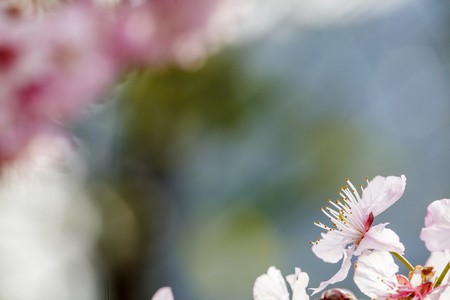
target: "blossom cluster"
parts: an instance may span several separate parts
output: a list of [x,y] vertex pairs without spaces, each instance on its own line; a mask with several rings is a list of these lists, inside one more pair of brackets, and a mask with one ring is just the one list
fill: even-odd
[[[333,202],[329,200],[330,206],[321,209],[331,222],[330,226],[317,221],[315,225],[325,230],[317,241],[311,242],[313,253],[325,262],[336,263],[342,260],[340,270],[328,280],[324,281],[316,288],[310,288],[312,296],[324,290],[328,285],[340,282],[346,278],[352,264],[352,258],[356,257],[353,279],[360,291],[371,299],[386,300],[441,300],[450,299],[450,282],[448,272],[450,265],[450,199],[436,200],[429,205],[425,219],[425,225],[421,232],[420,237],[431,254],[424,266],[419,265],[414,267],[403,257],[405,248],[397,234],[386,227],[388,223],[373,225],[374,218],[392,205],[403,195],[407,179],[403,176],[378,176],[369,182],[366,177],[367,187],[360,186],[362,193],[361,195],[347,178],[347,186],[340,188],[340,199]],[[310,300],[307,290],[309,276],[299,268],[295,268],[295,273],[287,276],[286,279],[290,286],[292,296],[280,271],[272,265],[266,273],[256,279],[253,290],[254,300]],[[356,300],[355,296],[347,289],[333,288],[322,292],[320,300]],[[152,300],[173,300],[171,288],[164,288],[156,293]],[[393,257],[404,263],[410,272],[406,276],[399,274],[399,268]]]
[[55,0],[5,0],[0,2],[0,116],[0,163],[16,158],[37,133],[59,131],[58,125],[74,118],[87,104],[102,97],[124,73],[135,67],[158,68],[170,64],[188,67],[201,61],[226,33],[232,18],[230,0],[185,0],[181,1],[163,0],[73,0],[69,1]]

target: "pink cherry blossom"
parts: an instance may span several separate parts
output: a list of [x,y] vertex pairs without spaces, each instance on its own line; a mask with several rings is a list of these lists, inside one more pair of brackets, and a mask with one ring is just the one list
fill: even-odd
[[[290,300],[290,295],[285,281],[280,271],[273,266],[268,269],[267,273],[260,276],[256,279],[253,290],[254,300]],[[306,293],[306,288],[309,281],[309,277],[307,273],[301,272],[300,268],[295,268],[295,274],[288,275],[286,278],[290,285],[292,290],[292,300],[309,300],[309,297]]]
[[425,218],[425,226],[422,230],[420,235],[420,239],[425,242],[426,247],[430,252],[439,251],[447,249],[450,249],[450,199],[443,199],[434,201],[428,206],[427,210],[427,214]]
[[326,230],[316,242],[312,242],[312,250],[316,256],[329,263],[335,263],[343,258],[341,268],[330,280],[322,282],[318,288],[314,289],[314,294],[319,292],[329,285],[345,279],[351,266],[351,259],[353,255],[358,256],[365,250],[372,249],[404,253],[404,247],[396,233],[389,229],[385,228],[388,223],[379,224],[372,227],[374,218],[396,202],[403,194],[406,183],[406,179],[404,175],[400,177],[391,176],[385,177],[378,176],[371,180],[364,190],[361,185],[362,195],[361,197],[351,182],[347,179],[348,186],[340,189],[341,200],[336,202],[328,201],[335,209],[327,207],[321,209],[332,222],[332,228],[317,221],[316,225]]
[[233,31],[237,18],[233,18],[245,4],[234,0],[186,0],[182,1],[164,0],[144,1],[137,5],[126,5],[133,1],[126,1],[113,11],[117,17],[111,37],[112,49],[115,54],[126,61],[156,67],[160,67],[169,64],[175,64],[187,68],[195,67],[204,60],[207,55],[212,52],[228,38],[229,32]]
[[0,130],[1,134],[0,145],[0,163],[16,157],[33,137],[39,133],[58,130],[58,123],[66,121],[78,115],[88,102],[98,99],[112,84],[118,75],[119,67],[114,60],[107,55],[107,49],[104,40],[105,27],[101,17],[91,4],[83,2],[68,4],[46,14],[45,18],[28,17],[0,12],[0,31],[5,33],[0,38]]
[[418,266],[410,273],[409,278],[399,274],[397,274],[399,269],[395,263],[391,254],[385,251],[367,251],[359,256],[355,264],[355,271],[354,280],[356,284],[362,292],[373,299],[416,300],[431,300],[446,299],[443,293],[448,286],[441,286],[433,289],[433,277],[429,275],[431,269]]
[[60,130],[60,125],[75,118],[91,103],[104,97],[122,73],[135,66],[157,68],[171,64],[189,67],[204,59],[221,41],[221,37],[226,32],[227,22],[219,22],[221,26],[217,26],[218,16],[226,15],[225,11],[231,11],[238,2],[234,0],[190,0],[178,1],[166,0],[118,1],[113,5],[98,5],[109,0],[62,1],[58,0],[9,0],[0,4],[0,106],[0,165],[17,157],[35,135]]

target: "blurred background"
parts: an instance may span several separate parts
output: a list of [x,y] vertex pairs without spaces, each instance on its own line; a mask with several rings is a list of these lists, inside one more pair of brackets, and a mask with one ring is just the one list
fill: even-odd
[[[449,1],[293,0],[280,2],[267,0],[257,4],[235,32],[234,40],[193,70],[173,68],[134,71],[126,75],[106,100],[94,106],[68,128],[75,136],[83,162],[86,166],[83,188],[89,195],[89,205],[96,214],[94,267],[98,275],[99,299],[148,300],[159,287],[171,285],[176,300],[208,300],[251,299],[254,280],[274,264],[287,276],[298,267],[309,274],[311,288],[335,274],[341,265],[325,263],[313,255],[309,242],[317,239],[321,230],[313,225],[313,221],[326,221],[320,209],[328,199],[335,200],[347,177],[354,185],[365,184],[364,177],[406,175],[407,184],[404,196],[388,210],[375,219],[376,223],[386,222],[400,237],[406,248],[405,256],[413,265],[424,264],[429,254],[419,236],[428,204],[434,200],[449,197],[450,109],[450,5]],[[347,280],[335,286],[349,289],[362,298],[350,275]]]

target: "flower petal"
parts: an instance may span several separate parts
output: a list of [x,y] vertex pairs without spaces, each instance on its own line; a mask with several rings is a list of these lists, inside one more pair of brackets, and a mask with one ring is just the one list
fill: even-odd
[[311,296],[321,291],[326,288],[329,284],[333,284],[339,282],[343,280],[347,277],[349,270],[351,266],[351,258],[352,258],[355,247],[354,245],[343,251],[343,256],[344,256],[340,270],[331,278],[327,281],[321,282],[318,288],[312,289],[314,291],[311,295]]
[[436,288],[433,289],[430,294],[429,294],[423,299],[428,300],[441,300],[450,299],[450,288],[447,284],[447,286],[440,286]]
[[306,292],[306,288],[309,282],[309,277],[307,273],[303,272],[302,273],[300,268],[295,268],[295,274],[287,275],[286,279],[289,283],[293,292],[292,299],[293,300],[309,300],[309,297]]
[[427,214],[425,218],[425,226],[422,230],[420,235],[420,239],[424,241],[427,248],[430,252],[436,251],[440,251],[446,249],[450,249],[450,199],[441,199],[433,202],[428,206],[427,210]]
[[174,300],[173,294],[171,288],[169,287],[163,287],[158,290],[151,299],[152,300]]
[[[446,265],[450,260],[450,250],[444,250],[442,251],[432,252],[426,263],[426,266],[430,266],[433,267],[433,271],[435,272],[435,276],[430,280],[434,282],[434,279],[439,277]],[[449,278],[449,273],[448,272],[443,280],[442,285],[447,285],[450,283]]]
[[369,182],[368,186],[364,189],[360,203],[363,211],[368,215],[371,211],[375,217],[380,214],[398,200],[403,194],[405,189],[406,182],[406,178],[403,174],[401,177],[393,176],[384,177],[380,176],[376,176],[373,180]]
[[424,242],[427,249],[431,252],[442,251],[440,250],[450,249],[450,227],[444,226],[434,226],[422,228],[420,235],[420,239]]
[[267,273],[260,276],[256,279],[253,290],[254,300],[289,300],[289,293],[284,279],[280,271],[273,266],[269,267],[269,268]]
[[342,257],[345,250],[346,245],[352,242],[352,239],[343,235],[336,231],[329,231],[326,233],[321,233],[322,238],[312,246],[312,250],[315,255],[319,258],[326,262],[331,263],[335,263],[339,261]]
[[428,227],[436,224],[443,225],[450,225],[450,199],[443,199],[434,201],[428,206],[427,211],[427,215],[425,218],[425,226]]
[[355,256],[359,255],[365,250],[371,249],[383,251],[391,251],[396,252],[402,254],[405,249],[404,245],[400,241],[398,235],[393,231],[384,227],[389,223],[383,223],[372,227],[365,233],[363,238],[360,242],[354,254]]
[[387,299],[390,294],[395,294],[398,281],[395,275],[398,272],[399,268],[395,263],[392,255],[384,251],[366,251],[358,257],[358,259],[355,264],[355,269],[354,280],[356,284],[363,293],[371,298],[377,299],[386,297]]

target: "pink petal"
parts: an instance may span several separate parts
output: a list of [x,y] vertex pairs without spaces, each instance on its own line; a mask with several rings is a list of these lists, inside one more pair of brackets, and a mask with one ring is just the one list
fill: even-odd
[[440,199],[442,200],[437,200],[432,202],[428,207],[427,210],[427,214],[425,218],[425,227],[429,227],[433,225],[446,225],[450,226],[450,199]]
[[409,282],[408,277],[407,279],[404,275],[398,274],[397,273],[396,277],[399,285],[408,286],[406,287],[411,287],[411,283]]
[[384,227],[389,223],[385,223],[383,224],[379,224],[370,228],[364,235],[363,239],[360,242],[354,254],[355,256],[360,255],[364,251],[370,249],[392,252],[403,253],[405,249],[403,244],[401,243],[397,234],[393,231]]
[[403,174],[401,177],[393,176],[384,177],[380,176],[376,176],[373,180],[369,182],[368,186],[364,190],[362,197],[361,206],[366,213],[372,212],[374,216],[377,216],[389,207],[399,199],[403,195],[405,188],[406,182],[406,178]]
[[450,249],[450,238],[444,238],[445,234],[449,234],[450,228],[439,227],[437,226],[427,228],[423,228],[420,235],[420,239],[425,242],[426,248],[431,252],[440,251],[446,249]]
[[[442,251],[432,252],[430,256],[426,262],[425,266],[431,266],[435,272],[435,276],[430,281],[434,281],[435,278],[439,277],[446,265],[450,260],[450,250],[447,249]],[[450,273],[447,273],[447,274],[444,279],[442,285],[446,284],[446,285],[450,283],[449,277]]]
[[326,262],[331,263],[335,263],[339,261],[342,257],[345,250],[346,245],[352,242],[352,239],[346,237],[342,235],[337,234],[337,232],[330,231],[327,233],[322,233],[322,238],[317,243],[312,246],[312,250],[315,255],[319,258]]
[[425,299],[426,300],[441,300],[450,299],[450,287],[448,286],[439,286],[431,291],[431,293],[426,296]]
[[169,287],[163,287],[158,290],[151,299],[152,300],[174,300],[173,294],[171,288]]
[[430,252],[436,251],[440,251],[446,249],[450,249],[450,199],[443,199],[432,202],[427,209],[427,214],[425,218],[425,228],[423,228],[420,235],[420,239],[424,241],[427,248]]
[[314,291],[311,295],[311,296],[321,291],[326,288],[329,284],[333,284],[339,282],[343,280],[347,277],[349,270],[351,266],[351,260],[355,248],[354,245],[349,248],[343,251],[343,256],[344,256],[340,270],[331,278],[327,281],[321,282],[318,288],[312,289]]
[[421,295],[426,295],[430,293],[433,288],[433,284],[432,282],[428,282],[421,285],[417,288],[417,290],[420,294]]

